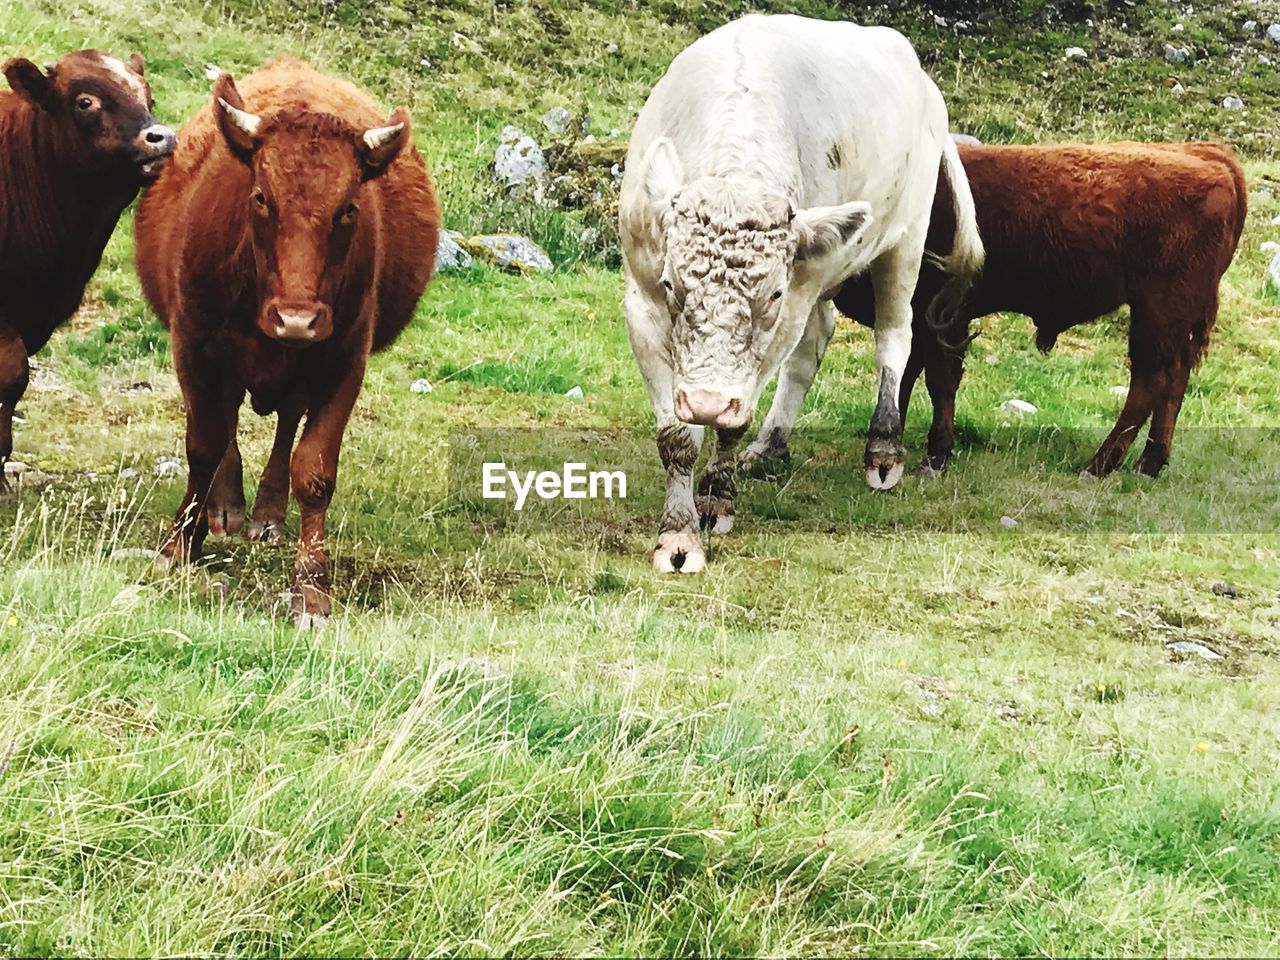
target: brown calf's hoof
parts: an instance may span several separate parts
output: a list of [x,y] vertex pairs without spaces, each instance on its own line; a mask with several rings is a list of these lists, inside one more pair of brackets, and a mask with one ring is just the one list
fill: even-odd
[[328,593],[321,587],[308,584],[299,587],[295,586],[290,594],[292,618],[298,629],[306,631],[322,628],[329,618],[331,611]]
[[266,542],[274,540],[279,537],[282,525],[273,520],[261,520],[254,517],[245,528],[245,534],[247,539],[254,542]]
[[672,573],[695,574],[701,572],[705,565],[705,557],[699,533],[695,530],[661,532],[653,553],[653,564],[658,573]]
[[701,496],[694,498],[698,509],[701,528],[717,534],[725,534],[731,531],[734,525],[735,515],[733,501],[725,498],[712,496]]
[[245,514],[243,505],[238,506],[228,504],[224,505],[210,505],[207,511],[207,520],[210,534],[217,536],[234,536],[240,532],[244,524]]

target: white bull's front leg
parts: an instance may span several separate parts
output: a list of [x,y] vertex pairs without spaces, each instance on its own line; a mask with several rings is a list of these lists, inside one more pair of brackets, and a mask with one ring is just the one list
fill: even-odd
[[785,362],[779,376],[778,386],[768,413],[755,440],[744,450],[739,463],[741,468],[769,471],[787,463],[790,458],[789,439],[806,396],[814,380],[835,328],[835,310],[829,301],[822,300],[814,306],[801,339]]
[[912,301],[924,248],[924,230],[910,232],[900,243],[877,259],[870,268],[876,303],[874,339],[879,385],[876,407],[872,415],[864,457],[866,483],[874,490],[887,490],[895,486],[904,474],[905,452],[902,442],[903,424],[898,402],[900,384],[910,355],[912,336]]
[[705,556],[699,531],[699,515],[694,496],[693,473],[704,435],[704,427],[689,425],[677,419],[674,408],[673,376],[669,340],[670,322],[664,306],[645,294],[634,280],[628,280],[624,308],[631,346],[646,386],[657,423],[658,452],[667,476],[665,501],[660,519],[658,540],[653,552],[653,564],[659,572],[698,573],[705,567]]

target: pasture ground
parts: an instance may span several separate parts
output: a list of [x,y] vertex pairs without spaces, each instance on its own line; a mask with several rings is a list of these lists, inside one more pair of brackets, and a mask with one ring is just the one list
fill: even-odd
[[[413,107],[420,141],[441,182],[448,224],[470,231],[517,223],[554,251],[560,270],[526,279],[484,269],[436,279],[410,332],[375,362],[348,436],[330,527],[338,613],[324,632],[300,635],[277,614],[293,546],[211,540],[206,564],[158,579],[133,552],[159,544],[182,482],[153,475],[157,457],[181,454],[181,408],[163,333],[138,293],[126,220],[80,315],[43,354],[17,430],[18,457],[55,478],[0,506],[0,952],[102,955],[202,953],[927,954],[1280,954],[1280,603],[1275,485],[1280,334],[1260,246],[1280,203],[1257,189],[1243,246],[1225,282],[1216,343],[1192,381],[1167,475],[1153,483],[1126,472],[1089,486],[1075,476],[1121,403],[1109,388],[1127,382],[1123,316],[1069,333],[1042,359],[1022,317],[992,318],[975,346],[960,397],[961,455],[942,480],[910,478],[889,497],[864,490],[858,461],[874,388],[866,330],[842,323],[795,437],[796,468],[783,482],[745,482],[736,531],[712,541],[708,575],[662,580],[648,564],[659,499],[647,408],[621,326],[619,273],[580,243],[577,216],[489,202],[482,172],[503,122],[524,124],[583,90],[596,123],[621,128],[672,54],[734,4],[489,4],[334,6],[324,17],[274,6],[168,4],[161,13],[114,0],[28,1],[0,8],[0,49],[41,57],[84,44],[147,54],[162,119],[178,122],[206,96],[205,62],[242,70],[278,50],[293,50]],[[1259,7],[1180,10],[1160,3],[1084,28],[1055,27],[1050,8],[1027,8],[987,38],[940,39],[917,10],[886,10],[930,55],[961,127],[990,140],[1228,135],[1242,148],[1256,188],[1273,178],[1277,103],[1253,57],[1236,62],[1225,30]],[[574,442],[613,437],[633,476],[633,500],[504,526],[466,513],[448,493],[448,438],[496,428],[555,429]],[[1154,49],[1175,18],[1205,53],[1175,114]],[[271,424],[246,416],[246,461],[263,463]],[[929,404],[921,390],[908,423],[908,449],[922,452]],[[1076,42],[1112,53],[1096,67],[1061,62],[1061,47]],[[1038,405],[1035,417],[1011,423],[999,404],[1015,395]],[[1212,109],[1220,91],[1247,97],[1245,116]],[[1175,641],[1203,644],[1223,660],[1170,651]]]

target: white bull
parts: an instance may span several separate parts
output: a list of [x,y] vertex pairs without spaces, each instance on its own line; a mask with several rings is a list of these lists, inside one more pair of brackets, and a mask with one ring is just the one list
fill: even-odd
[[[705,564],[698,523],[721,532],[732,527],[736,448],[767,383],[781,369],[778,390],[754,447],[765,445],[776,426],[791,427],[835,326],[830,298],[847,277],[870,269],[876,295],[875,352],[880,381],[865,454],[867,483],[882,490],[894,486],[904,470],[897,388],[911,348],[912,303],[941,162],[954,192],[957,229],[954,249],[941,265],[954,277],[944,301],[956,304],[984,260],[968,184],[948,132],[947,108],[906,39],[892,29],[787,16],[751,15],[703,36],[677,57],[646,101],[633,132],[621,192],[620,223],[626,283],[625,311],[630,339],[657,418],[658,448],[669,479],[654,562],[659,571],[697,572]],[[694,496],[692,474],[706,425],[717,430],[717,449]]]

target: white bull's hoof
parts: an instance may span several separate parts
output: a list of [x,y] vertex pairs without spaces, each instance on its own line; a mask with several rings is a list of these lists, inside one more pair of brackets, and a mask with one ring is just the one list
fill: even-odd
[[702,528],[716,534],[727,534],[733,529],[735,518],[735,512],[732,500],[712,496],[696,497],[696,503]]
[[900,462],[890,465],[868,466],[865,473],[866,482],[871,489],[879,491],[888,491],[898,484],[904,474],[906,464]]
[[903,477],[905,470],[905,451],[900,442],[884,437],[873,437],[868,440],[864,458],[866,482],[872,490],[886,491],[893,488]]
[[705,556],[700,537],[699,532],[686,530],[661,533],[653,552],[653,564],[658,573],[674,573],[695,574],[700,572],[705,565]]

